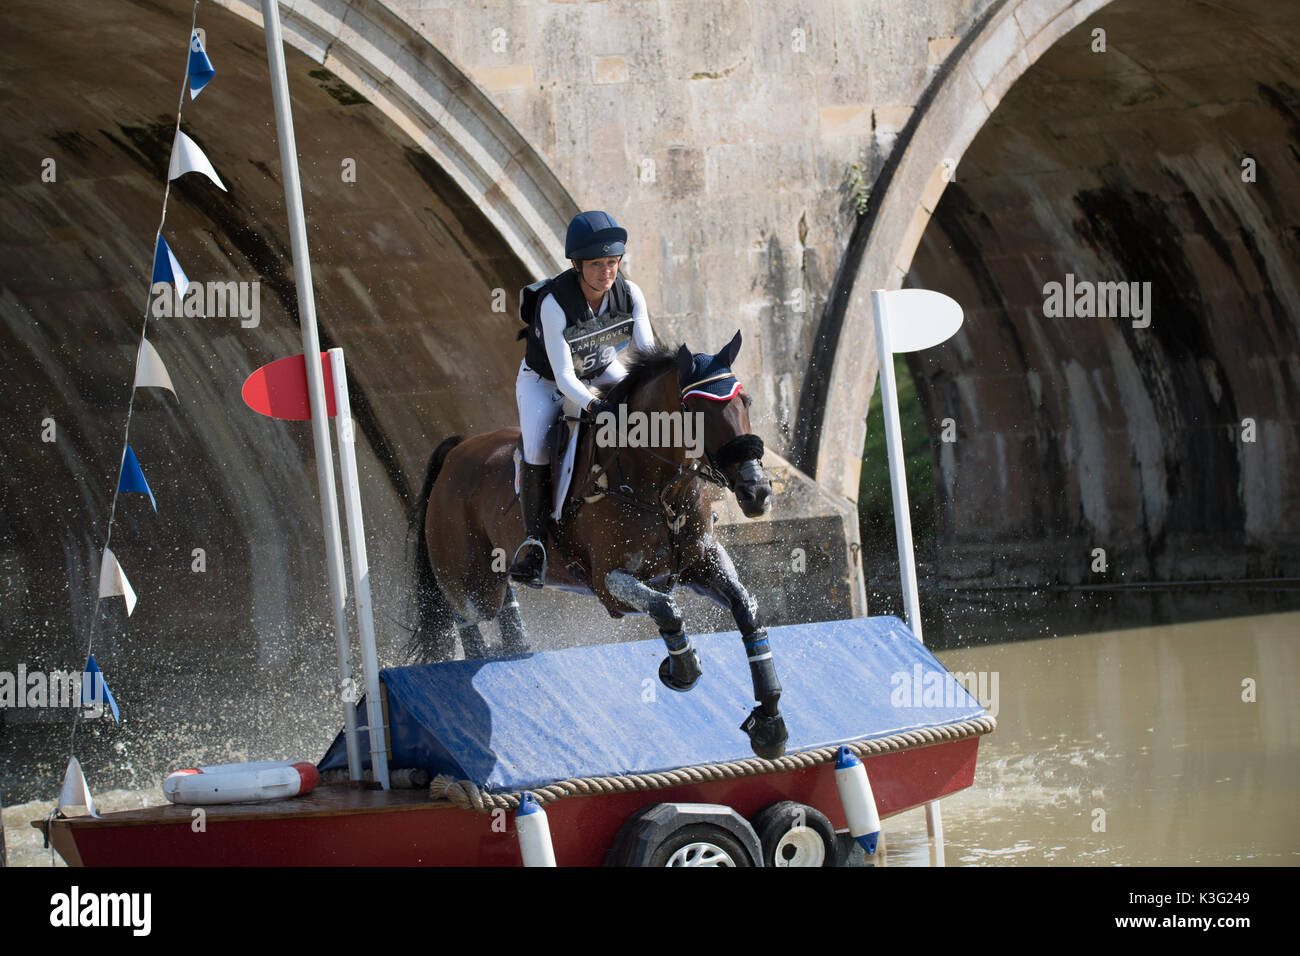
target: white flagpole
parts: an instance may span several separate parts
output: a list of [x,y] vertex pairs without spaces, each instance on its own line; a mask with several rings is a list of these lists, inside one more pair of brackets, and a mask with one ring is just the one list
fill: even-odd
[[[277,0],[261,0],[288,216],[310,405],[328,570],[335,621],[341,688],[351,684],[350,642],[345,616],[346,582],[324,387],[302,199]],[[355,703],[344,696],[346,739],[350,778],[359,782],[362,777]]]
[[332,374],[340,455],[340,467],[356,607],[363,657],[363,670],[367,691],[367,718],[372,768],[375,780],[386,790],[390,789],[386,738],[380,689],[367,554],[355,451],[354,424],[351,416],[343,349],[333,347],[329,352]]
[[[872,297],[879,366],[879,376],[882,399],[901,582],[907,622],[917,639],[923,643],[910,517],[893,360],[893,352],[887,308],[888,293],[883,290],[873,290]],[[941,815],[938,801],[932,801],[926,804],[927,831],[930,838],[931,866],[945,866]]]

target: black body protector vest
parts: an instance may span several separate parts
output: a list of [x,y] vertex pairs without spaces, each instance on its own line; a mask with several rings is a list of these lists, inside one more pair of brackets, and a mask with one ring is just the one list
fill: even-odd
[[517,337],[526,339],[525,361],[528,366],[544,378],[554,381],[555,375],[546,352],[540,313],[541,303],[548,293],[553,295],[565,315],[564,337],[572,354],[575,373],[580,380],[587,381],[596,377],[616,358],[617,349],[630,340],[633,327],[633,302],[629,287],[621,272],[616,274],[605,312],[599,317],[595,316],[582,292],[578,273],[572,268],[552,278],[537,282],[522,289],[520,301],[520,319],[528,325]]

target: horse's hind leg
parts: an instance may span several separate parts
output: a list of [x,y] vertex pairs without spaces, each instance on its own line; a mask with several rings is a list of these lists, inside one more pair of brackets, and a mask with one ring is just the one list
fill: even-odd
[[488,657],[488,652],[486,643],[477,624],[467,621],[457,613],[456,618],[456,624],[464,652],[465,659],[474,659]]
[[509,655],[520,655],[530,653],[530,648],[527,642],[519,605],[513,588],[507,585],[503,602],[497,617],[502,636],[504,652]]
[[465,532],[462,551],[456,555],[453,566],[446,571],[445,578],[455,584],[447,593],[455,615],[456,625],[466,659],[489,657],[488,645],[478,626],[493,617],[501,603],[503,586],[491,567],[492,553],[488,540],[471,532]]
[[649,614],[658,626],[669,653],[659,668],[659,677],[666,686],[676,691],[685,692],[693,688],[702,674],[701,662],[689,638],[685,633],[679,610],[669,595],[657,591],[622,570],[613,570],[606,575],[606,586],[612,595],[627,604]]

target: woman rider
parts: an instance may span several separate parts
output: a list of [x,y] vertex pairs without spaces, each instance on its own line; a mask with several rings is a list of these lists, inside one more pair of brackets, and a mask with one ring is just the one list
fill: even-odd
[[517,549],[509,573],[512,579],[540,589],[545,581],[547,513],[551,504],[549,453],[546,436],[560,414],[566,397],[593,417],[614,407],[596,396],[591,389],[605,389],[627,374],[616,353],[631,340],[639,350],[653,347],[654,339],[642,291],[618,271],[628,234],[604,211],[588,211],[575,216],[567,228],[565,253],[573,268],[529,289],[539,289],[539,301],[526,333],[526,349],[517,380],[516,391],[523,442],[523,458],[520,486],[521,508],[527,537]]

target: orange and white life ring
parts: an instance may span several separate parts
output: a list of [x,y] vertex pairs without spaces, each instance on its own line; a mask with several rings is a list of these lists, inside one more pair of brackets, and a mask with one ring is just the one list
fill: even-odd
[[319,783],[319,775],[315,766],[309,762],[270,761],[227,764],[185,769],[174,772],[165,779],[163,789],[168,800],[175,804],[206,805],[282,799],[310,792]]

